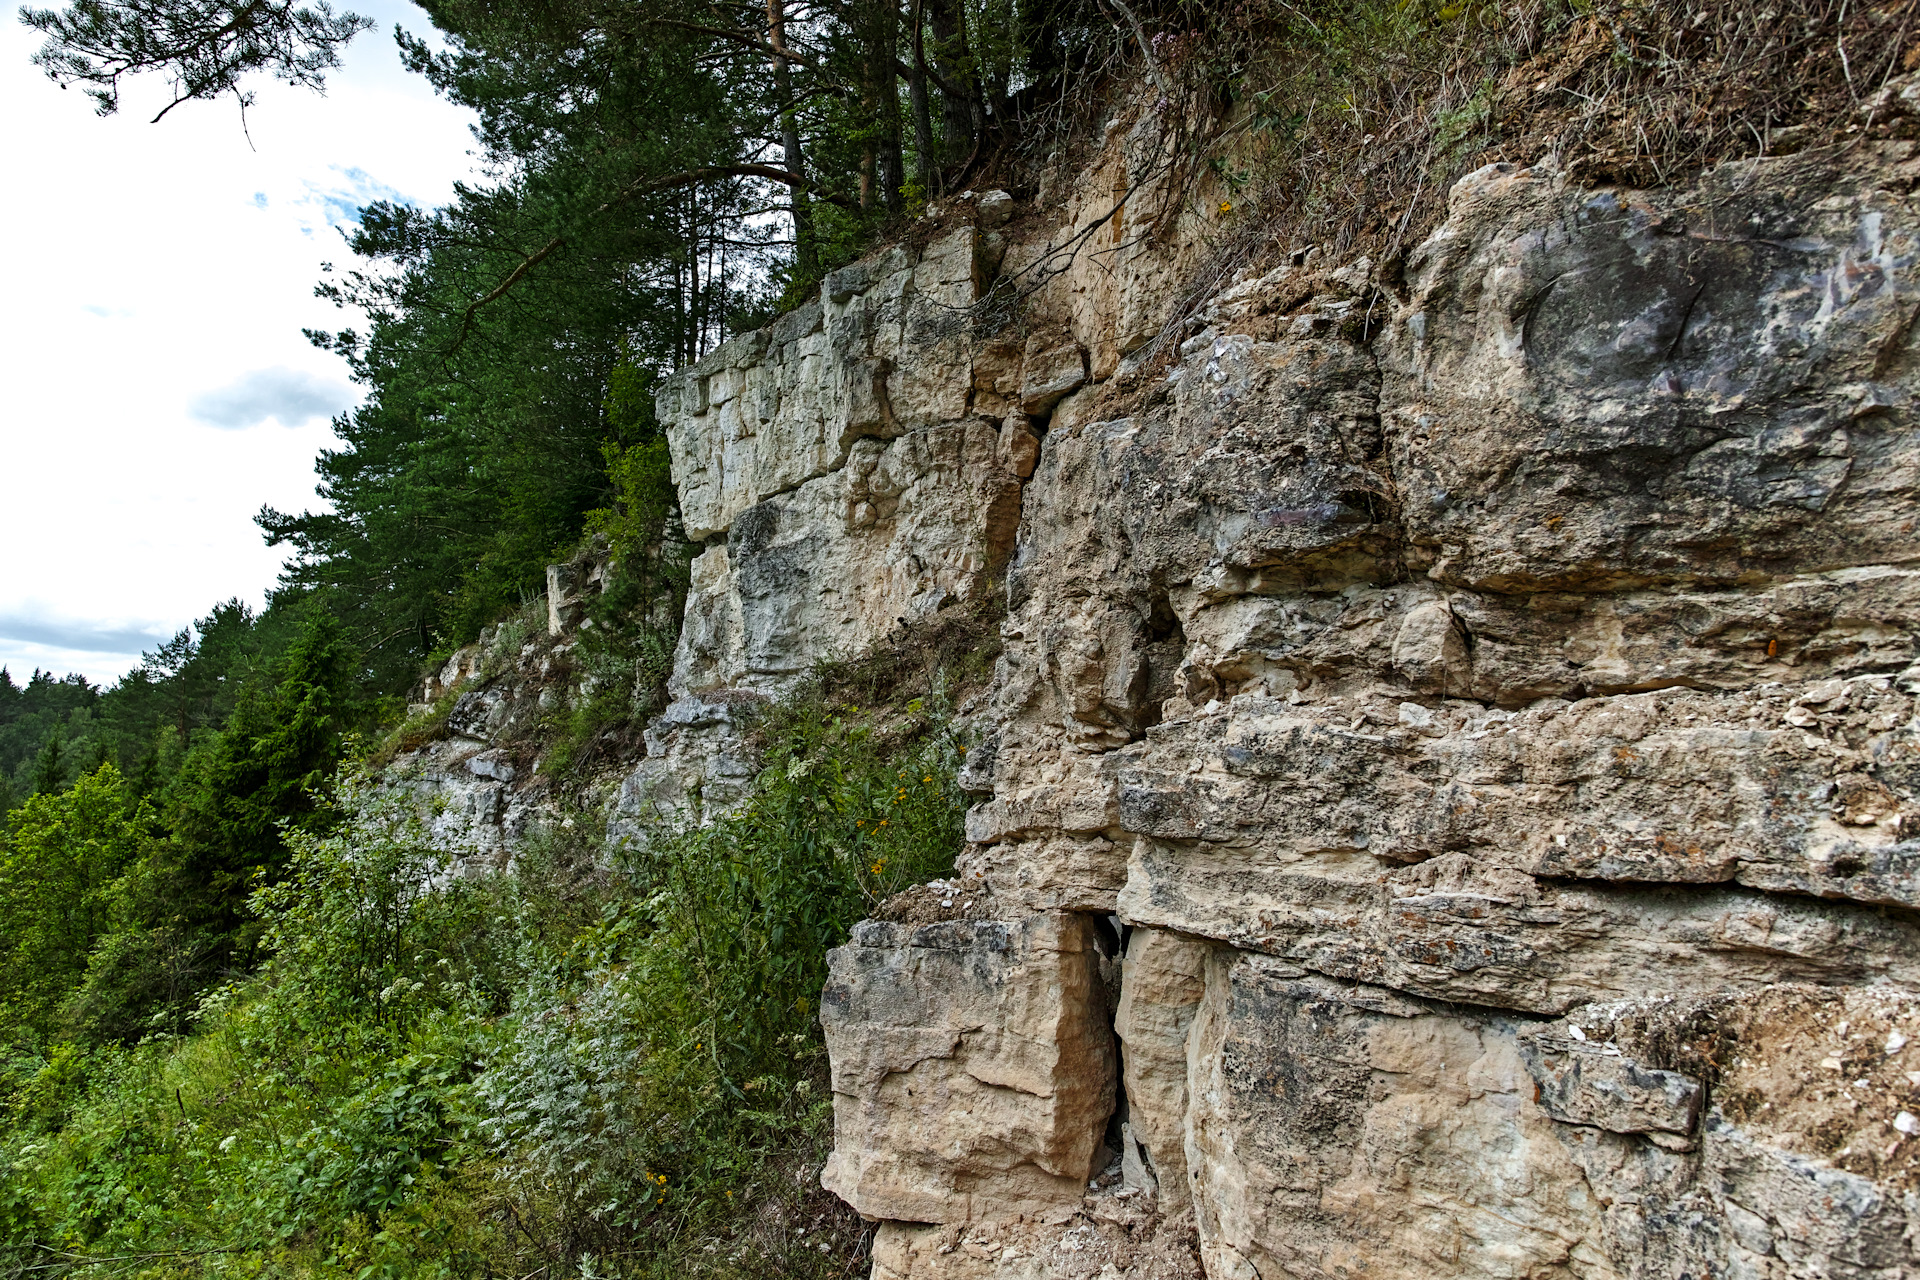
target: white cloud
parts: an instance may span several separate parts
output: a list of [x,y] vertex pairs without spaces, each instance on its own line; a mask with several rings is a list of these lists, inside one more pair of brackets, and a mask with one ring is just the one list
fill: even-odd
[[[0,7],[0,110],[18,126],[0,134],[0,167],[15,198],[0,203],[0,237],[31,249],[12,258],[0,321],[0,525],[0,618],[50,617],[111,632],[118,616],[148,619],[163,637],[232,595],[260,604],[287,550],[266,548],[251,517],[264,504],[292,511],[318,507],[311,464],[318,449],[336,445],[327,416],[356,397],[338,358],[311,348],[300,331],[360,324],[312,295],[322,262],[350,259],[339,233],[375,198],[444,204],[456,179],[471,178],[469,113],[445,103],[401,67],[390,33],[395,23],[425,32],[426,15],[399,0],[355,3],[382,25],[357,39],[323,97],[262,79],[244,131],[232,103],[189,103],[150,126],[166,87],[160,80],[135,85],[118,116],[97,119],[84,95],[58,89],[28,62],[39,38],[18,22],[16,5]],[[108,679],[135,665],[137,650],[117,654],[0,633],[0,663],[18,671],[67,661],[93,679]],[[211,431],[272,419],[285,429]]]
[[416,203],[399,190],[375,179],[359,167],[329,166],[336,179],[324,185],[308,181],[304,203],[320,215],[320,225],[346,230],[358,228],[362,209],[380,200],[400,204]]
[[17,683],[24,683],[36,668],[62,673],[79,672],[97,683],[105,683],[139,662],[140,656],[168,640],[176,629],[150,620],[104,617],[74,618],[40,601],[28,601],[25,606],[0,611],[0,665],[7,668]]
[[251,371],[223,388],[197,396],[189,402],[188,411],[193,418],[220,429],[240,430],[274,420],[284,427],[299,427],[317,419],[329,419],[359,398],[348,386],[283,366]]
[[0,637],[72,652],[121,654],[142,652],[168,640],[172,633],[156,626],[137,622],[63,619],[44,613],[23,614],[0,614]]

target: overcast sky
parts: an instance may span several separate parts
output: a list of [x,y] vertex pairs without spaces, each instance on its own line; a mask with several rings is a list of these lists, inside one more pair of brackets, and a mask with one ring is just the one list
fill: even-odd
[[233,103],[186,103],[157,124],[146,123],[166,100],[164,82],[134,85],[118,115],[100,120],[79,90],[61,91],[28,61],[39,42],[8,2],[0,10],[0,112],[13,123],[0,139],[0,161],[14,195],[0,204],[0,242],[9,246],[0,328],[0,662],[21,682],[36,666],[109,683],[137,663],[139,655],[229,596],[260,604],[284,553],[264,545],[251,518],[263,503],[291,511],[314,507],[312,459],[332,441],[329,418],[359,398],[339,359],[311,348],[301,327],[339,328],[347,317],[311,294],[322,262],[351,260],[338,232],[373,198],[445,204],[456,179],[471,176],[469,117],[401,68],[391,34],[396,22],[419,34],[431,28],[413,5],[383,0],[347,6],[381,23],[355,40],[324,98],[262,79],[244,131]]

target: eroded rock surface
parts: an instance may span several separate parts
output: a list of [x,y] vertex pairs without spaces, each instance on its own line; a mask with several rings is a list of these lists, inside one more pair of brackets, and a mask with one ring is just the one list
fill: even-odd
[[867,921],[857,926],[849,944],[833,951],[820,1013],[832,1057],[837,1144],[822,1181],[868,1217],[923,1223],[1065,1218],[1104,1159],[1099,1140],[1114,1106],[1115,1064],[1100,936],[1091,917],[1053,912],[1014,922],[952,922],[916,926]]
[[[1116,125],[1088,171],[1050,177],[1041,208],[980,199],[926,240],[836,273],[818,303],[719,351],[661,394],[690,535],[704,542],[673,683],[690,709],[779,693],[816,659],[869,647],[900,622],[1005,585],[1003,655],[967,761],[966,919],[864,925],[836,956],[822,1015],[834,1059],[837,1146],[825,1183],[877,1221],[876,1280],[1071,1277],[1887,1277],[1920,1274],[1910,1148],[1920,1141],[1920,1009],[1920,439],[1914,431],[1920,163],[1905,142],[1721,166],[1687,190],[1580,189],[1550,168],[1489,167],[1454,188],[1448,220],[1391,273],[1302,250],[1270,274],[1225,280],[1192,316],[1171,313],[1209,234],[1200,214],[1170,215],[1173,235],[1134,234],[1161,214],[1150,183],[1115,213],[1147,135]],[[954,318],[1000,278],[1036,281],[1019,326],[983,335]],[[1111,216],[1086,258],[1062,251],[1092,218]],[[665,756],[725,717],[689,712]],[[635,793],[680,776],[667,762],[636,773]]]

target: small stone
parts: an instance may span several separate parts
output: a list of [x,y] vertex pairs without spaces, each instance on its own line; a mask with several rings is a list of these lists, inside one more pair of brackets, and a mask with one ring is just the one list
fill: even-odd
[[1885,1043],[1884,1052],[1888,1055],[1895,1054],[1905,1047],[1908,1042],[1908,1038],[1896,1029],[1889,1032]]
[[1911,1136],[1920,1132],[1920,1118],[1909,1112],[1903,1110],[1897,1114],[1893,1122],[1893,1127],[1903,1135]]

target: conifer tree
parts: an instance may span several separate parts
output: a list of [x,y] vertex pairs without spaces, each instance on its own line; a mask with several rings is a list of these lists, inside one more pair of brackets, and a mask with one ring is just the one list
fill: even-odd
[[220,936],[231,950],[244,952],[248,944],[244,902],[257,881],[273,878],[285,862],[284,824],[308,825],[315,821],[322,787],[342,759],[344,716],[352,702],[354,669],[339,621],[316,608],[283,659],[278,686],[244,691],[222,734],[189,761],[173,809],[172,897],[176,916],[190,927]]

